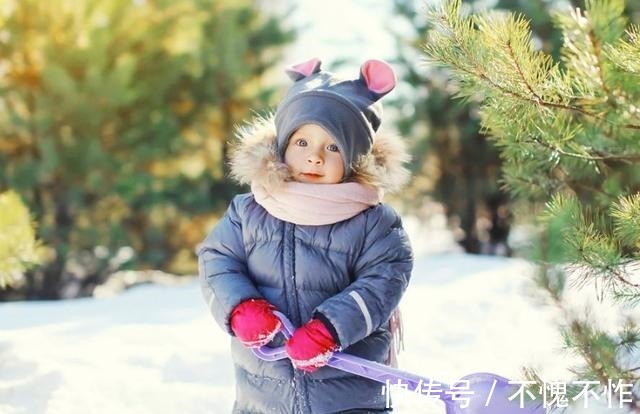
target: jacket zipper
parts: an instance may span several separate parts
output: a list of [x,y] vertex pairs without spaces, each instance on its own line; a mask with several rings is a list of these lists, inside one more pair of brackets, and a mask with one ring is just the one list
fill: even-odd
[[[295,224],[285,222],[287,232],[286,237],[288,249],[284,249],[290,254],[287,259],[290,270],[290,276],[293,284],[285,283],[289,291],[287,295],[290,299],[290,306],[294,314],[288,316],[294,319],[293,323],[297,326],[301,326],[301,315],[300,315],[295,273]],[[305,414],[310,414],[308,404],[306,400],[307,388],[306,380],[303,372],[292,366],[294,377],[294,406],[296,413]]]
[[295,315],[288,315],[294,318],[294,323],[299,327],[302,323],[299,308],[295,270],[295,254],[296,256],[295,247],[295,224],[288,223],[289,229],[289,241],[290,261],[289,265],[291,270],[291,276],[293,283],[293,287],[291,296],[293,299],[293,306]]

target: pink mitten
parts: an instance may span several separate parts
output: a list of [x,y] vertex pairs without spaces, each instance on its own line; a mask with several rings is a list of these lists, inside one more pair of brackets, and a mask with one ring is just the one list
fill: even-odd
[[306,324],[295,330],[292,336],[286,344],[286,350],[295,367],[308,372],[312,372],[327,364],[337,347],[336,343],[324,324],[319,319],[313,319]]
[[243,345],[250,347],[259,347],[270,342],[279,331],[282,324],[279,318],[273,312],[274,306],[264,299],[249,299],[239,304],[233,309],[230,320],[231,328]]

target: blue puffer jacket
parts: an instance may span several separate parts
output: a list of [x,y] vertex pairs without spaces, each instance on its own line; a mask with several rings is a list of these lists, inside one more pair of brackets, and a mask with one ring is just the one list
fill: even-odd
[[[251,192],[236,196],[223,217],[198,248],[201,284],[204,297],[216,321],[230,336],[236,379],[236,399],[232,413],[314,414],[348,412],[385,412],[386,396],[382,391],[382,384],[326,366],[310,374],[293,368],[288,359],[267,363],[256,357],[233,336],[229,322],[231,311],[237,305],[248,298],[265,298],[299,327],[315,316],[328,323],[344,352],[379,362],[387,361],[391,338],[389,319],[408,285],[413,264],[412,250],[398,214],[384,202],[368,209],[350,219],[328,225],[314,226],[298,225],[275,218],[256,202]],[[275,132],[272,119],[262,119],[240,133],[240,141],[232,156],[232,173],[241,184],[258,180],[276,186],[288,178],[286,165],[277,162],[274,148]],[[408,158],[404,145],[396,136],[378,133],[371,154],[354,168],[356,180],[378,186],[388,192],[397,190],[408,176],[402,165]],[[268,346],[283,346],[283,335],[278,335]]]

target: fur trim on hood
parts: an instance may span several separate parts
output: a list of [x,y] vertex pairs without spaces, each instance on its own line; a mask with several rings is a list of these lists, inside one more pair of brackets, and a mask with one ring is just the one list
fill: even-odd
[[[276,145],[276,130],[274,120],[274,113],[266,118],[258,117],[252,122],[238,128],[236,132],[237,141],[232,143],[229,162],[231,173],[231,177],[241,184],[249,184],[254,180],[262,184],[269,189],[274,189],[292,178],[288,166],[278,160]],[[370,151],[358,159],[353,167],[353,174],[348,180],[370,185],[382,190],[386,193],[393,193],[398,192],[410,177],[410,173],[404,166],[411,158],[403,141],[399,136],[378,130],[374,137],[374,142]]]

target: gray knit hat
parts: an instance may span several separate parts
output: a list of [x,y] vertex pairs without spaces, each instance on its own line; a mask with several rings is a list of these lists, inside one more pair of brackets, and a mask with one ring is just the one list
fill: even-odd
[[367,153],[372,146],[374,136],[381,123],[382,105],[378,100],[392,90],[395,86],[396,80],[394,72],[388,63],[380,60],[368,60],[361,65],[359,79],[347,80],[338,77],[331,73],[320,69],[321,63],[319,59],[314,58],[306,62],[286,68],[286,72],[294,82],[278,107],[275,118],[277,137],[277,147],[280,161],[284,162],[284,154],[290,137],[298,128],[307,123],[319,124],[332,135],[341,153],[344,164],[343,181],[351,175],[351,167],[360,155]]

